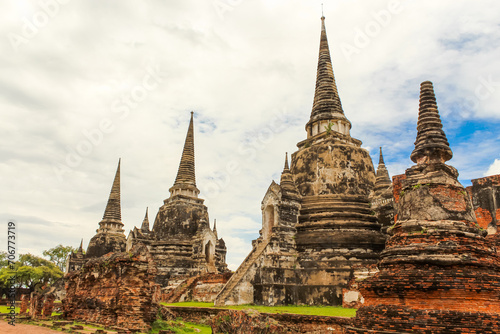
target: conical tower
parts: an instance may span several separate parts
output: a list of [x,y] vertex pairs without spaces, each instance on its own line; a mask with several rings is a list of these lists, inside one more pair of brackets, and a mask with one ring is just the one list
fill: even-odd
[[419,113],[417,127],[417,137],[415,143],[415,148],[411,154],[410,158],[414,163],[439,162],[445,162],[451,159],[453,155],[445,134],[442,129],[442,125],[437,106],[437,104],[432,82],[426,81],[421,84],[419,107]]
[[427,81],[421,84],[420,107],[418,121],[418,133],[412,158],[417,164],[406,170],[401,193],[396,209],[397,219],[378,266],[380,270],[376,275],[360,283],[360,289],[365,301],[363,306],[358,309],[354,325],[347,333],[385,333],[390,332],[407,333],[411,332],[428,333],[500,333],[500,258],[484,237],[486,233],[480,230],[476,222],[470,197],[457,179],[458,175],[456,169],[443,163],[451,158],[452,154],[443,132],[431,83]]
[[321,133],[333,131],[349,136],[349,132],[351,128],[351,124],[344,114],[344,113],[337,88],[332,65],[327,37],[325,25],[325,17],[321,16],[321,34],[318,61],[316,83],[312,110],[309,122],[306,125],[307,137],[309,138]]
[[173,186],[169,189],[171,197],[178,195],[193,197],[197,198],[200,191],[196,186],[195,167],[194,144],[194,139],[193,112],[191,112],[191,116],[182,154],[176,178]]
[[284,168],[281,175],[280,184],[282,191],[289,193],[298,193],[297,189],[295,185],[292,173],[290,171],[288,161],[288,154],[286,153],[285,157],[285,161]]
[[[302,297],[295,303],[342,305],[342,291],[347,285],[348,280],[354,275],[354,266],[367,266],[376,264],[385,243],[385,237],[380,231],[380,226],[370,207],[369,196],[374,187],[375,173],[369,152],[361,147],[362,142],[349,135],[351,124],[345,116],[340,100],[333,72],[325,26],[325,18],[321,17],[321,34],[315,94],[310,120],[306,125],[307,138],[297,144],[299,150],[292,155],[290,170],[301,198],[301,207],[297,227],[296,241],[299,263],[297,277],[302,277],[305,291]],[[330,277],[327,279],[319,279],[319,277]]]
[[99,224],[99,228],[96,230],[97,234],[90,240],[86,254],[86,258],[99,257],[110,252],[116,252],[125,251],[126,247],[126,240],[123,227],[124,225],[121,220],[120,186],[120,170],[121,160],[120,158],[118,165],[112,187],[102,220]]
[[96,232],[124,233],[123,227],[124,225],[121,220],[121,213],[120,190],[120,170],[121,158],[119,161],[115,176],[112,187],[102,220],[99,224],[99,228]]
[[146,233],[150,232],[149,224],[148,213],[148,209],[147,207],[144,219],[141,226],[141,231]]
[[375,184],[375,189],[374,187],[375,192],[379,192],[384,190],[390,187],[392,184],[389,174],[384,162],[382,151],[382,147],[380,147],[379,158],[379,163],[377,168]]

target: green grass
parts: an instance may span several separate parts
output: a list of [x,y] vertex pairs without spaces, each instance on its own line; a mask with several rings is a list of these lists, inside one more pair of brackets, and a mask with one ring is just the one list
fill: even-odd
[[[151,334],[155,334],[159,332],[159,330],[166,330],[168,329],[173,331],[177,334],[193,333],[210,334],[212,333],[211,327],[206,325],[198,324],[191,323],[178,320],[174,321],[170,321],[156,320],[153,324],[150,332],[147,333]],[[196,332],[195,329],[199,329],[199,332]]]
[[297,306],[293,305],[283,306],[271,306],[249,305],[241,305],[217,307],[212,304],[214,303],[200,302],[181,302],[171,304],[163,303],[161,304],[168,306],[193,307],[204,307],[219,308],[239,310],[248,309],[254,309],[260,312],[269,313],[287,313],[309,315],[328,316],[351,317],[356,317],[356,309],[344,308],[337,306]]
[[[6,305],[2,305],[1,307],[0,305],[0,313],[10,313],[10,309]],[[17,313],[19,313],[19,309],[21,308],[17,307],[15,309],[16,314]]]

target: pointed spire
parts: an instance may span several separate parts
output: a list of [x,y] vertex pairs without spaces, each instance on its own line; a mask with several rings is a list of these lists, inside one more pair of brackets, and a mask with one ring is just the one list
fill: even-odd
[[350,123],[344,115],[334,76],[325,26],[325,17],[321,16],[321,36],[317,70],[317,74],[315,92],[312,110],[310,120],[307,124],[320,120],[342,119],[348,123],[350,129]]
[[289,170],[288,159],[287,153],[286,151],[285,159],[284,170]]
[[384,164],[385,165],[382,152],[382,147],[379,147],[379,165],[382,164]]
[[293,178],[293,176],[289,168],[287,152],[286,151],[284,168],[282,174],[281,173],[280,185],[283,190],[295,192],[297,191]]
[[214,219],[214,224],[213,231],[216,232],[217,231],[216,226],[216,219]]
[[426,81],[421,83],[419,107],[419,113],[417,127],[417,137],[415,143],[415,147],[410,157],[413,162],[418,163],[440,162],[444,163],[452,158],[453,154],[450,148],[445,134],[443,130],[438,110],[432,82]]
[[148,208],[146,208],[146,211],[144,219],[142,223],[141,230],[144,232],[148,232],[150,231],[149,227],[148,212]]
[[383,157],[382,151],[382,147],[380,147],[379,152],[379,163],[376,174],[376,177],[374,189],[376,192],[380,190],[383,190],[389,188],[392,184],[388,171],[386,168]]
[[83,239],[82,237],[81,242],[79,248],[77,252],[78,253],[83,253]]
[[195,173],[194,143],[193,118],[193,112],[191,112],[191,116],[187,134],[186,137],[178,172],[174,185],[183,184],[188,184],[196,186]]
[[111,221],[121,223],[121,214],[120,191],[120,170],[121,158],[120,158],[111,191],[103,217],[103,221]]

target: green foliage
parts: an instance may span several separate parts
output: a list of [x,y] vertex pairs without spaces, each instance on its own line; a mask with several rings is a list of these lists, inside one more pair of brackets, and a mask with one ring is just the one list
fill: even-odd
[[[0,306],[0,313],[9,313],[10,311],[10,310],[9,306],[1,305]],[[18,307],[16,307],[15,310],[16,313],[19,313],[20,308]]]
[[6,266],[2,267],[0,270],[0,284],[7,285],[11,277],[15,275],[15,284],[19,287],[28,287],[33,292],[36,286],[50,285],[59,278],[63,276],[63,272],[52,262],[37,256],[27,253],[29,254],[21,254],[18,261],[14,263],[14,267],[13,270]]
[[43,255],[58,266],[61,271],[64,271],[66,265],[67,259],[72,252],[76,252],[78,250],[77,249],[70,246],[64,246],[60,243],[59,245],[48,250],[43,251]]
[[335,124],[331,122],[330,121],[328,125],[324,127],[326,131],[327,135],[329,135],[331,133],[333,125]]
[[417,185],[413,185],[412,188],[414,189],[418,189],[423,185],[421,184],[415,184]]
[[215,307],[213,303],[195,302],[182,302],[172,304],[162,303],[163,305],[193,307],[205,307],[229,309],[241,310],[246,309],[254,309],[260,312],[271,313],[284,313],[299,314],[312,315],[329,316],[352,317],[356,316],[356,309],[344,308],[337,306],[297,306],[295,305],[279,306],[244,305],[225,306],[221,307]]
[[211,327],[209,326],[180,321],[181,320],[171,321],[165,321],[160,318],[156,320],[152,325],[151,330],[147,333],[152,334],[158,333],[161,330],[170,330],[174,332],[179,334],[190,333],[194,333],[211,334],[212,332]]
[[0,251],[0,268],[4,267],[8,265],[8,256],[7,252],[3,251]]

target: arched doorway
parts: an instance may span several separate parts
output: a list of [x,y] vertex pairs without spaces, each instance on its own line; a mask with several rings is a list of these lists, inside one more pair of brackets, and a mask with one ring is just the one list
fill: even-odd
[[264,209],[263,216],[263,237],[264,239],[268,239],[272,233],[272,228],[274,225],[275,218],[274,209],[274,205],[269,205]]
[[214,262],[214,247],[213,243],[210,240],[206,243],[205,248],[205,258],[207,263],[209,264],[213,264]]

